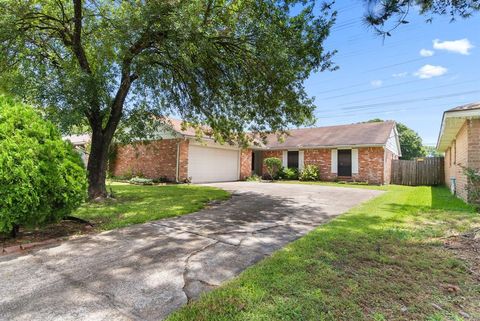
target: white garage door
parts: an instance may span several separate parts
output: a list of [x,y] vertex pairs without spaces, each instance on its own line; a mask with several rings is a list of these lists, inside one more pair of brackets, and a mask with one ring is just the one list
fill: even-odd
[[235,150],[216,148],[202,146],[190,145],[189,147],[188,160],[188,175],[191,179],[192,183],[231,181],[239,180],[239,151]]

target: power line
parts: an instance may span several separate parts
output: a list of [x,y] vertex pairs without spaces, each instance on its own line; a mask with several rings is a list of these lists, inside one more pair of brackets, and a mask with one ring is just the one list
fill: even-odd
[[[383,102],[379,103],[362,105],[352,106],[347,107],[342,109],[347,109],[352,111],[359,110],[371,109],[377,107],[397,105],[407,104],[416,102],[425,101],[435,100],[440,99],[460,96],[464,95],[468,95],[478,93],[480,93],[480,90],[474,90],[470,91],[459,92],[443,95],[439,95],[421,98],[404,100],[396,101]],[[319,118],[328,118],[333,116],[337,116],[348,115],[349,113],[348,112],[344,113],[331,115],[327,115]]]
[[[420,92],[422,91],[440,88],[451,87],[465,84],[475,82],[479,82],[480,80],[480,79],[472,79],[474,80],[462,81],[464,82],[459,82],[452,84],[450,83],[438,86],[423,88],[416,90],[411,91],[410,89],[408,92],[408,94],[416,92]],[[377,96],[373,98],[369,98],[361,100],[357,100],[353,102],[342,103],[337,106],[343,106],[348,105],[352,103],[366,102],[383,98],[395,97],[401,95],[406,94],[404,93],[398,93],[394,94],[381,96]]]
[[[325,97],[321,99],[325,100],[329,100],[342,97],[354,95],[367,92],[377,91],[381,89],[396,87],[407,84],[415,83],[423,81],[426,81],[423,79],[417,79],[415,80],[411,80],[394,84],[384,86],[376,88],[367,89],[358,91],[350,92],[343,94]],[[353,86],[348,86],[350,87],[344,87],[343,89],[351,88]],[[437,78],[444,77],[445,77],[445,75],[444,76],[440,76]]]

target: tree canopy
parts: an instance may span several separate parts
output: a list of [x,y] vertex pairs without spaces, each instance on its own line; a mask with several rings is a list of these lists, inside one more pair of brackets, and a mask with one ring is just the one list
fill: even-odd
[[108,148],[120,123],[129,128],[129,132],[147,137],[155,116],[174,114],[194,125],[204,124],[212,128],[214,137],[221,141],[244,140],[243,131],[281,131],[291,125],[302,125],[312,120],[314,107],[312,100],[305,91],[303,83],[313,71],[335,69],[330,59],[333,53],[324,51],[323,44],[336,17],[329,6],[316,4],[314,0],[214,1],[120,1],[74,0],[70,1],[32,0],[21,1],[5,0],[0,3],[0,67],[9,79],[7,90],[45,108],[49,116],[66,131],[88,125],[92,133],[92,148],[88,165],[90,197],[105,196],[105,174]]
[[[396,125],[397,130],[401,147],[402,156],[401,158],[406,160],[413,159],[417,157],[421,157],[426,156],[426,152],[424,148],[422,140],[418,133],[401,123],[397,122]],[[367,122],[383,122],[384,120],[377,118],[373,119]]]

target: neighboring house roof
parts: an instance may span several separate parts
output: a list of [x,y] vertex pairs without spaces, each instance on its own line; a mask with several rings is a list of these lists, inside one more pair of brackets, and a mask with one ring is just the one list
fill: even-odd
[[480,118],[480,102],[477,102],[459,106],[448,110],[443,113],[442,121],[438,138],[437,143],[437,149],[441,152],[445,152],[455,139],[459,131],[464,124],[465,120],[473,118]]
[[79,146],[84,145],[90,142],[90,135],[88,134],[82,134],[78,135],[72,135],[64,136],[63,139],[66,140],[70,141],[74,146]]
[[361,123],[356,124],[310,128],[289,130],[289,135],[282,141],[278,141],[277,136],[273,134],[268,136],[266,147],[269,149],[319,147],[365,146],[384,146],[392,136],[392,132],[396,135],[395,122],[391,121],[383,122]]

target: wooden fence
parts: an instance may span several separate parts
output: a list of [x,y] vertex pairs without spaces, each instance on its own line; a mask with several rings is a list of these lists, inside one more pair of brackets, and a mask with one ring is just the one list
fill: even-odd
[[414,186],[425,185],[440,185],[444,183],[444,157],[429,157],[427,158],[420,158],[413,160],[393,160],[392,164],[391,183],[393,184]]

